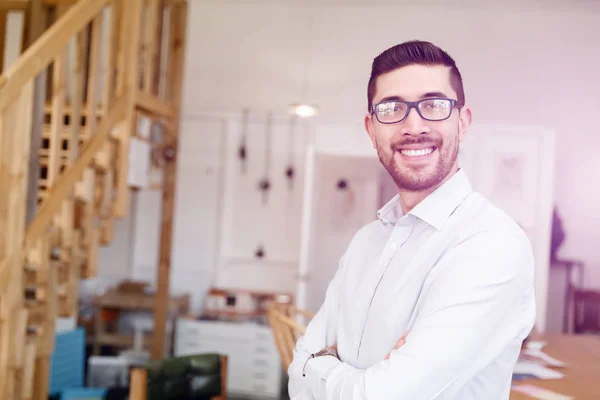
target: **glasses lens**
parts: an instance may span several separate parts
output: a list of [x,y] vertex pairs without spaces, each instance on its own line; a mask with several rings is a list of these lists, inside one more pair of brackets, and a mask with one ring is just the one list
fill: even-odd
[[375,110],[378,120],[382,123],[391,123],[396,122],[401,120],[405,117],[407,108],[406,104],[399,102],[391,101],[389,102],[381,103],[377,105]]
[[429,120],[441,120],[445,119],[449,117],[452,110],[452,102],[447,99],[430,99],[424,101],[419,104],[419,108],[423,117]]

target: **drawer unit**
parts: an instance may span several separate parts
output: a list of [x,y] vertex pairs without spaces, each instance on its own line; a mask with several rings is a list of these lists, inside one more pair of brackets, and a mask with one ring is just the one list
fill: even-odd
[[264,399],[271,398],[278,398],[281,391],[282,377],[283,373],[279,356],[271,331],[269,327],[251,323],[240,323],[212,321],[202,321],[187,319],[179,319],[176,326],[175,339],[175,355],[179,356],[213,352],[228,355],[228,393],[233,395],[237,394]]

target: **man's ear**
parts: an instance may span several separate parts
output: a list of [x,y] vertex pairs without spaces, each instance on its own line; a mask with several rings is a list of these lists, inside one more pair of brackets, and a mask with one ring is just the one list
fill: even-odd
[[467,134],[467,131],[472,121],[472,110],[467,106],[465,106],[460,109],[459,118],[459,141],[462,142]]
[[367,133],[371,140],[373,148],[377,150],[376,141],[374,128],[374,124],[372,114],[367,114],[364,119],[365,129]]

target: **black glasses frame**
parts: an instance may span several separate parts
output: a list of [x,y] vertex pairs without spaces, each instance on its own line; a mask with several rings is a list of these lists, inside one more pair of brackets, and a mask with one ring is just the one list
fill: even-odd
[[[375,114],[377,121],[383,124],[393,124],[401,122],[405,120],[408,116],[412,108],[415,108],[417,112],[421,118],[427,121],[443,121],[447,119],[452,115],[452,111],[450,111],[447,117],[442,119],[429,119],[423,116],[419,107],[422,102],[434,100],[445,100],[451,102],[452,109],[456,108],[460,109],[461,107],[457,105],[458,101],[453,99],[447,98],[427,98],[414,102],[410,102],[398,100],[388,100],[380,102],[372,106],[371,115]],[[376,112],[376,108],[381,104],[390,103],[390,102],[401,103],[406,104],[408,108],[404,117],[399,120],[391,122],[382,122],[379,118]]]

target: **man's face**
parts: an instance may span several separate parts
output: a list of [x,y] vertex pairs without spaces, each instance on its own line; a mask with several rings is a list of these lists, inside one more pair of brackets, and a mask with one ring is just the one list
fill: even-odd
[[[381,124],[373,113],[365,118],[366,128],[381,162],[393,178],[400,191],[422,191],[433,190],[441,185],[450,175],[458,169],[457,159],[459,143],[463,140],[471,120],[471,110],[464,106],[460,111],[454,107],[449,118],[442,121],[427,121],[418,114],[416,109],[411,109],[408,115],[403,121],[392,124]],[[409,65],[382,75],[377,78],[373,104],[390,99],[406,101],[418,101],[426,98],[441,97],[457,100],[457,95],[450,85],[450,67],[441,66]]]

